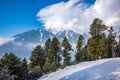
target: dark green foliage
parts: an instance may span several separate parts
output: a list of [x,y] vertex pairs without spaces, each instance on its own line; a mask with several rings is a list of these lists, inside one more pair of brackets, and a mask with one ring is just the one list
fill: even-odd
[[15,76],[13,74],[12,76],[8,73],[6,69],[2,69],[1,71],[0,69],[0,80],[14,80],[15,78]]
[[4,55],[3,56],[0,60],[0,69],[3,68],[11,68],[14,64],[15,66],[20,64],[20,58],[19,58],[12,53],[8,54],[7,53]]
[[116,52],[115,57],[120,57],[120,47],[119,42],[116,47],[116,51],[115,54]]
[[104,35],[104,31],[108,28],[107,27],[103,22],[101,19],[95,18],[93,22],[90,26],[90,32],[89,32],[93,38],[100,37],[102,37]]
[[104,25],[104,24],[101,19],[96,18],[95,20],[94,18],[94,20],[90,27],[90,31],[91,37],[88,41],[87,51],[89,54],[89,55],[93,61],[94,59],[96,59],[94,60],[99,59],[107,57],[107,47],[105,41],[106,40],[104,31],[108,28]]
[[62,47],[63,45],[64,50],[68,51],[72,50],[71,46],[67,38],[65,37],[62,42]]
[[45,73],[49,73],[51,69],[51,65],[49,61],[46,61],[45,65],[43,67],[43,72]]
[[76,47],[77,51],[80,51],[81,50],[84,43],[84,39],[82,35],[80,35],[77,41],[77,46]]
[[0,60],[0,70],[1,74],[5,75],[1,77],[8,77],[8,75],[11,79],[12,77],[12,80],[27,80],[28,76],[28,72],[27,63],[26,59],[23,59],[21,62],[20,58],[19,58],[12,53],[9,54],[5,54]]
[[49,38],[45,43],[44,52],[46,57],[48,57],[51,47],[51,39]]
[[29,63],[30,67],[29,65],[30,71],[30,72],[28,76],[29,80],[36,80],[40,77],[42,76],[43,72],[43,67],[45,63],[46,59],[43,48],[42,49],[41,45],[37,45],[35,49],[32,51],[30,59],[30,65]]
[[116,47],[116,56],[114,57],[120,57],[120,29],[119,27],[119,31],[118,34],[119,32],[118,39],[119,40]]
[[77,63],[83,61],[84,61],[84,56],[85,58],[83,48],[82,48],[84,41],[84,39],[82,35],[80,35],[77,41],[77,47],[76,45],[77,52],[75,56],[76,57],[76,61]]
[[61,68],[59,69],[63,69],[68,65],[63,65],[59,67]]
[[62,52],[64,58],[64,62],[63,65],[70,65],[70,59],[71,59],[69,51],[73,50],[72,49],[71,46],[66,37],[65,37],[62,42],[63,51]]
[[107,31],[109,32],[107,39],[107,43],[108,53],[108,58],[111,58],[115,55],[113,53],[115,40],[115,35],[113,33],[114,30],[113,27],[109,27],[111,28]]
[[41,75],[42,77],[43,71],[41,68],[42,67],[38,67],[34,69],[35,70],[30,71],[28,76],[28,80],[37,80]]
[[18,78],[22,80],[27,80],[28,78],[28,70],[29,72],[27,62],[26,58],[25,58],[21,61],[20,68],[21,66],[20,71],[21,73]]
[[30,70],[33,70],[39,67],[40,67],[42,70],[46,60],[45,57],[43,49],[39,44],[37,47],[36,45],[36,48],[32,51],[30,59]]
[[[51,46],[48,56],[48,60],[51,65],[50,64],[51,68],[50,66],[51,70],[52,71],[56,71],[57,69],[60,65],[60,44],[59,40],[55,37],[52,39]],[[51,69],[54,68],[56,69]]]
[[6,53],[0,60],[0,70],[6,70],[6,72],[10,75],[16,75],[16,77],[20,74],[17,74],[21,71],[19,70],[20,68],[20,58],[19,58],[13,54],[12,53],[8,54]]

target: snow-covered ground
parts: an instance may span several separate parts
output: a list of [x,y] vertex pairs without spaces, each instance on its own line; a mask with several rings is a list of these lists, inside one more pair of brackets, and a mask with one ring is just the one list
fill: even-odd
[[70,66],[69,66],[66,68],[62,70],[61,69],[55,72],[42,76],[39,80],[120,80],[120,58],[114,58],[110,59],[104,59],[95,61],[85,62],[80,63],[76,65]]

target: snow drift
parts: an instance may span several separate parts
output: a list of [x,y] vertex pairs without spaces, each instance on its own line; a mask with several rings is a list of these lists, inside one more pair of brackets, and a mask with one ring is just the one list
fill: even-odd
[[55,72],[48,74],[45,75],[40,78],[39,80],[120,80],[120,58],[113,58],[111,59],[104,59],[95,61],[85,62],[80,63],[76,65],[66,67],[65,69],[61,70],[61,69]]

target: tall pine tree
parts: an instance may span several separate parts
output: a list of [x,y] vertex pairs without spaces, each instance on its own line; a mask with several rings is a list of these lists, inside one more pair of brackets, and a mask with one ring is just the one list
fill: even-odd
[[40,67],[43,71],[43,67],[44,65],[46,60],[45,57],[43,47],[42,49],[41,45],[40,45],[36,46],[36,47],[32,52],[30,58],[30,70],[33,70]]
[[76,45],[77,52],[75,56],[76,58],[77,63],[83,61],[84,61],[84,56],[85,58],[83,51],[82,46],[83,48],[84,40],[84,39],[82,35],[80,35],[77,41],[77,47]]
[[112,58],[114,55],[115,46],[114,48],[115,43],[114,45],[115,41],[115,36],[113,32],[114,32],[114,30],[112,26],[111,26],[109,30],[108,29],[109,35],[108,33],[107,41],[108,53],[108,58]]
[[119,30],[118,35],[119,33],[118,38],[118,42],[117,46],[116,51],[117,56],[115,57],[120,57],[120,27]]
[[24,58],[21,62],[20,67],[22,68],[20,70],[22,74],[20,74],[19,79],[22,80],[27,80],[28,78],[28,73],[29,69],[28,71],[28,66],[26,58]]
[[48,61],[51,65],[50,66],[51,71],[56,71],[60,65],[60,44],[59,40],[55,37],[54,37],[51,42],[51,47],[49,52],[50,52],[48,55]]
[[62,42],[62,46],[63,48],[62,52],[64,59],[63,65],[70,65],[70,61],[71,59],[69,51],[73,50],[72,49],[70,44],[67,38],[65,37]]
[[92,60],[96,59],[105,58],[107,55],[107,49],[105,41],[106,40],[105,36],[106,36],[104,32],[107,28],[101,19],[95,18],[93,22],[90,26],[90,32],[89,32],[91,35],[91,37],[88,41],[88,45],[87,50],[89,54],[90,55]]
[[47,40],[45,43],[44,50],[45,53],[45,56],[48,57],[51,47],[51,39],[50,38],[48,39]]

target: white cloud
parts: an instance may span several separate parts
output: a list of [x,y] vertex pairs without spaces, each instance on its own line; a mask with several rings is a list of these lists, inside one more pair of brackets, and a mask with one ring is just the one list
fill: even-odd
[[[32,50],[38,45],[40,45],[40,43],[29,43],[26,45],[24,46],[26,47],[30,50]],[[44,47],[44,44],[41,44],[42,47]]]
[[18,46],[22,46],[22,43],[20,42],[11,42],[15,45]]
[[109,25],[120,25],[120,0],[97,0],[94,6],[93,7],[94,15],[95,17],[99,17],[99,18],[103,19],[103,22],[104,20],[106,24]]
[[8,42],[14,40],[14,38],[4,38],[0,37],[0,46],[3,44]]
[[101,19],[108,25],[114,26],[116,25],[120,25],[120,4],[119,6],[120,0],[96,0],[96,1],[92,6],[88,7],[88,5],[81,3],[80,4],[80,0],[70,0],[67,2],[62,2],[48,6],[40,10],[37,15],[39,18],[38,20],[43,22],[46,29],[54,29],[58,31],[62,30],[63,29],[67,29],[67,30],[69,29],[82,34],[83,33],[88,32],[90,24],[92,23],[93,19],[97,17]]
[[38,44],[39,46],[39,43],[34,44],[36,43],[29,43],[24,47],[26,47],[30,50],[34,49]]

